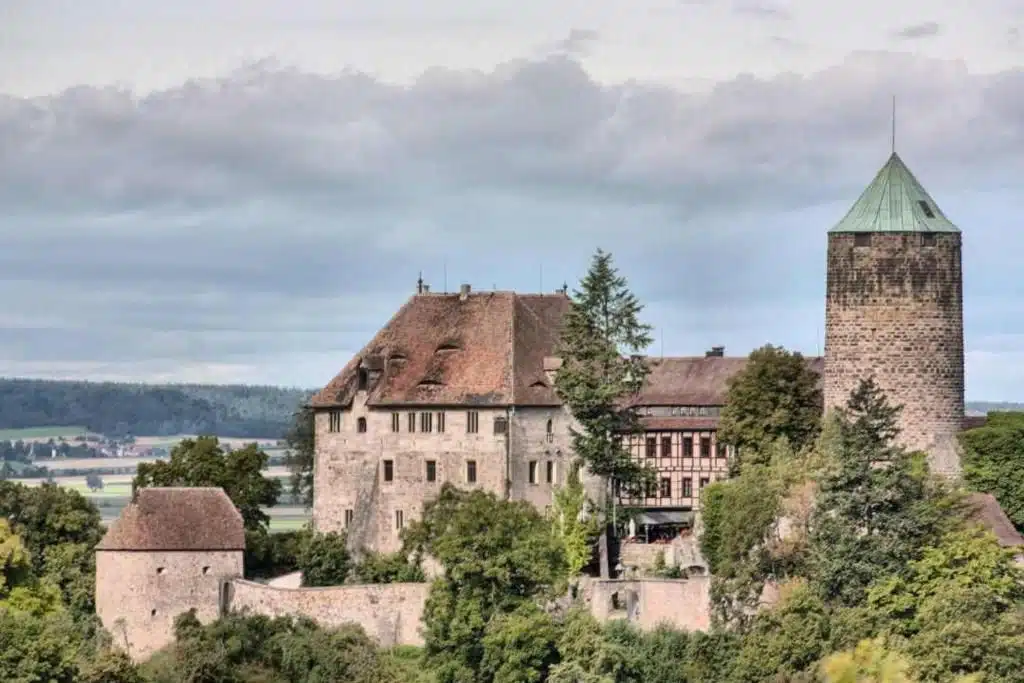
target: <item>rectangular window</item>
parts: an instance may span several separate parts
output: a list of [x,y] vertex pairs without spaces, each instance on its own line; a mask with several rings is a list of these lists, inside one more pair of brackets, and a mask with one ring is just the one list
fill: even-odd
[[433,413],[429,412],[424,412],[420,414],[420,431],[424,433],[432,432],[433,424]]
[[659,492],[661,498],[671,498],[671,478],[665,477],[660,479],[660,488]]
[[407,428],[408,432],[413,433],[416,431],[416,413],[412,412],[407,414]]
[[389,482],[393,481],[394,475],[394,464],[393,460],[383,460],[383,477],[385,482]]
[[478,411],[467,411],[467,433],[478,433],[479,429],[479,415]]
[[401,510],[395,510],[395,525],[397,530],[401,530],[404,526],[404,512]]
[[344,513],[344,527],[347,529],[352,524],[354,516],[354,511],[351,509],[346,509]]
[[645,498],[655,498],[658,491],[656,482],[650,481],[646,483]]
[[672,447],[672,440],[670,436],[663,436],[661,440],[661,457],[666,458],[671,457]]
[[426,482],[435,482],[437,477],[436,470],[436,461],[432,460],[426,460]]
[[476,483],[477,479],[477,464],[475,460],[469,460],[466,464],[466,477],[467,483]]
[[683,458],[693,458],[693,440],[691,436],[687,436],[682,439],[683,453]]
[[554,483],[555,477],[555,465],[554,461],[546,461],[546,482],[550,484],[550,483]]
[[533,460],[528,462],[528,482],[531,484],[537,484],[537,461]]
[[704,487],[708,485],[710,480],[706,477],[702,477],[699,481],[699,490],[703,490]]
[[716,458],[726,458],[728,452],[727,445],[721,442],[716,442]]
[[341,419],[342,415],[341,411],[330,411],[329,416],[329,432],[339,432],[341,429]]
[[647,458],[655,458],[657,455],[657,441],[656,437],[646,437],[646,449],[645,454]]
[[871,233],[857,233],[854,237],[854,247],[871,247]]
[[441,433],[445,432],[445,413],[442,411],[437,413],[437,432]]
[[394,411],[391,416],[391,424],[392,432],[396,433],[400,431],[400,414]]
[[504,417],[496,417],[493,422],[493,433],[496,435],[507,434],[508,420]]
[[682,481],[682,498],[688,498],[692,497],[692,479],[688,478],[684,478]]
[[700,437],[700,458],[711,458],[711,438],[706,436]]
[[937,237],[935,233],[922,233],[922,246],[928,247],[932,247],[936,246],[937,241]]

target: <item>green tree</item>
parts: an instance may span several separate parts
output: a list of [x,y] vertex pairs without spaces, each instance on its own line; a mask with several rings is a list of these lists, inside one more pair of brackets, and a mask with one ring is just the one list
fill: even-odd
[[425,582],[426,578],[420,558],[414,555],[410,558],[403,552],[399,552],[386,554],[369,551],[363,551],[358,563],[352,567],[351,575],[355,582],[366,584],[420,582]]
[[984,426],[963,432],[960,437],[963,448],[963,473],[965,482],[972,490],[993,494],[1018,530],[1024,530],[1024,467],[1020,467],[1024,459],[1024,413],[1014,412],[990,412]]
[[91,472],[86,475],[85,482],[87,487],[93,492],[102,490],[104,487],[104,482],[101,476],[95,472]]
[[29,555],[20,538],[14,534],[6,520],[0,519],[0,598],[8,595],[13,588],[26,583],[31,579],[32,571]]
[[446,483],[436,499],[425,506],[422,519],[405,530],[406,552],[428,554],[440,563],[445,572],[433,583],[423,616],[426,662],[436,669],[439,683],[483,681],[484,637],[491,619],[514,612],[526,603],[551,595],[565,586],[566,564],[561,544],[552,532],[550,525],[531,505],[523,501],[506,501],[481,490],[461,491]]
[[184,439],[172,449],[169,460],[139,464],[133,484],[133,488],[182,486],[189,487],[222,487],[243,517],[246,529],[250,531],[266,531],[270,518],[261,508],[275,506],[282,488],[279,480],[262,476],[269,463],[268,455],[253,442],[243,448],[226,453],[215,436],[202,436],[195,439]]
[[781,347],[767,345],[752,352],[745,367],[728,380],[728,393],[717,430],[719,439],[737,448],[738,457],[733,464],[737,471],[741,465],[766,464],[770,448],[777,440],[784,439],[797,451],[812,446],[820,431],[823,403],[819,376],[799,352],[791,352]]
[[954,502],[946,490],[929,476],[922,454],[910,454],[895,444],[900,407],[891,405],[873,380],[865,380],[851,394],[846,408],[837,411],[838,428],[832,462],[821,477],[810,539],[810,558],[812,575],[825,599],[847,605],[862,602],[867,587],[881,576],[899,573],[918,556],[925,545],[937,539],[951,527]]
[[310,587],[340,585],[347,580],[352,565],[351,556],[348,550],[346,537],[344,533],[331,532],[314,534],[299,547],[297,565],[303,576],[303,584]]
[[575,578],[591,560],[592,556],[593,541],[599,531],[595,518],[585,515],[586,493],[582,484],[578,467],[571,467],[567,482],[555,491],[553,511],[554,515],[553,526],[563,545],[568,565],[568,575]]
[[315,433],[315,414],[309,406],[303,406],[295,414],[293,423],[286,435],[285,440],[288,449],[285,461],[291,473],[290,482],[290,492],[294,498],[308,508],[313,505],[313,496],[315,449],[314,441]]
[[479,679],[491,683],[540,683],[546,680],[549,669],[558,659],[556,644],[558,633],[556,624],[551,616],[534,603],[525,602],[512,612],[505,614],[498,614],[487,623],[482,640],[482,656]]

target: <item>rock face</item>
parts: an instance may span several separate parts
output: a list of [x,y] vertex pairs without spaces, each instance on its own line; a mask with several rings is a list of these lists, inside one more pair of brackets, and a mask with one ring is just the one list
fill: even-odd
[[824,393],[826,409],[842,406],[861,380],[872,376],[892,403],[904,406],[900,419],[901,442],[909,449],[928,451],[933,470],[955,475],[959,470],[956,435],[961,431],[964,417],[964,354],[961,259],[961,236],[955,233],[934,235],[935,246],[921,247],[921,235],[904,233],[872,234],[870,246],[855,246],[855,234],[829,235]]

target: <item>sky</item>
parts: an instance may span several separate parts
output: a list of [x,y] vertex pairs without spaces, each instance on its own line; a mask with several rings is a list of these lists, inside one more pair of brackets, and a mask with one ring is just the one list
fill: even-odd
[[1024,0],[933,3],[916,0],[841,2],[742,0],[454,0],[342,3],[325,0],[180,0],[174,3],[104,0],[5,0],[0,12],[0,376],[158,381],[237,382],[313,387],[325,384],[414,291],[419,272],[435,292],[469,283],[476,290],[549,291],[579,282],[596,247],[611,251],[656,329],[652,354],[696,355],[717,344],[736,356],[769,342],[812,355],[822,352],[826,231],[840,219],[891,152],[892,97],[896,95],[896,149],[963,234],[968,400],[1024,400],[1024,223]]

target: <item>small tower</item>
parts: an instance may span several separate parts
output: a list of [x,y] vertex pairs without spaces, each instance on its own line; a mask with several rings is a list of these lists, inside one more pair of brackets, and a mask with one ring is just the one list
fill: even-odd
[[843,406],[860,381],[871,376],[893,404],[902,405],[900,442],[909,449],[926,451],[933,471],[956,477],[960,470],[957,437],[964,419],[964,354],[961,243],[961,232],[942,212],[895,151],[844,218],[828,233],[824,396],[826,409]]

